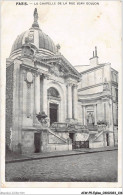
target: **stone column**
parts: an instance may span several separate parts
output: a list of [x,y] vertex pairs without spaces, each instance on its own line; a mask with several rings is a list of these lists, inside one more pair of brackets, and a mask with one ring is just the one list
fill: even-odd
[[107,118],[106,113],[106,102],[104,102],[104,120],[105,122]]
[[97,103],[94,107],[94,111],[95,119],[95,125],[97,125]]
[[35,77],[35,111],[37,115],[40,111],[40,76],[38,73]]
[[114,129],[113,122],[113,110],[112,106],[113,108],[112,101],[111,99],[109,104],[110,106],[110,120],[109,131],[110,129],[109,138],[109,144],[110,146],[114,146],[114,131],[113,127]]
[[75,119],[79,118],[77,116],[78,102],[77,88],[77,85],[73,85],[73,113],[74,119]]
[[82,108],[83,112],[82,110],[83,116],[83,125],[86,125],[86,121],[85,110],[85,106],[82,106]]
[[102,98],[102,104],[99,106],[101,107],[99,111],[101,119],[100,118],[101,122],[103,120],[105,120],[105,115],[104,104],[104,100]]
[[85,110],[85,106],[83,106],[84,114],[84,125],[87,125],[86,116]]
[[43,110],[47,116],[48,112],[47,101],[47,79],[46,75],[43,79],[43,95],[42,93],[43,97],[43,102],[42,100],[43,106]]
[[[11,145],[11,149],[14,151],[20,152],[21,148],[20,149],[19,144],[21,144],[21,119],[22,121],[20,113],[21,112],[22,102],[20,100],[20,96],[22,95],[21,92],[22,92],[20,88],[21,87],[22,87],[21,83],[22,75],[20,75],[20,64],[23,63],[19,60],[17,58],[14,62],[13,71],[13,93],[12,91],[13,99],[13,105],[10,106],[12,106],[13,118],[14,119],[12,125],[13,126],[8,128],[11,128],[12,133],[11,142],[12,140]],[[8,121],[7,122],[8,124]]]
[[84,106],[82,104],[82,123],[84,126]]
[[[21,128],[22,128],[23,114],[23,108],[21,104],[22,104],[23,100],[23,89],[24,75],[23,73],[25,72],[20,68],[20,82],[19,95],[20,99],[19,104],[20,109],[18,110],[19,118],[18,124],[20,127]],[[19,133],[19,137],[18,135],[19,139],[19,143],[22,143],[22,132],[20,128]],[[11,134],[12,136],[12,131]]]
[[68,98],[67,96],[68,100],[67,102],[68,106],[67,104],[68,110],[68,118],[71,119],[72,117],[72,85],[69,83],[67,86],[68,94]]

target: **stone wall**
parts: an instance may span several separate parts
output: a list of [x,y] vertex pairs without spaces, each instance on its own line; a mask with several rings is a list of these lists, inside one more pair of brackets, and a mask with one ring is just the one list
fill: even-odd
[[114,122],[113,120],[115,126],[119,125],[118,124],[118,104],[115,102],[113,102],[113,118]]
[[47,152],[48,138],[48,134],[47,130],[43,130],[41,135],[42,137],[42,149],[41,147],[42,152]]
[[89,148],[97,148],[104,147],[103,142],[92,142],[94,143],[89,143]]
[[82,88],[98,84],[103,82],[103,69],[99,67],[98,68],[98,69],[91,70],[87,72],[82,74],[82,81],[81,86]]
[[8,66],[6,70],[6,144],[8,147],[12,147],[10,146],[11,142],[11,138],[10,140],[11,136],[12,123],[13,109],[13,76],[14,64],[13,64],[9,66]]
[[103,106],[102,102],[101,102],[97,104],[97,121],[101,121],[104,120],[104,104]]
[[21,151],[23,153],[34,153],[35,152],[34,139],[34,131],[22,131],[22,136]]
[[[45,128],[44,130],[40,131],[34,131],[28,130],[22,131],[22,138],[21,151],[23,154],[34,153],[35,153],[35,143],[34,136],[35,138],[35,133],[39,133],[40,139],[39,153],[51,152],[56,151],[61,151],[72,150],[72,144],[70,143],[66,143],[61,140],[55,136],[50,134]],[[68,137],[68,134],[65,135],[65,132],[64,135],[64,136]]]
[[115,146],[119,145],[118,144],[118,126],[114,126],[114,138]]

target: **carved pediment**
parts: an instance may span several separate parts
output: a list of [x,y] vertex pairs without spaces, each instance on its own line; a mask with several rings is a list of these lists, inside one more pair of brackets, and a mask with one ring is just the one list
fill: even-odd
[[79,80],[80,76],[79,72],[75,69],[65,57],[61,55],[56,55],[54,56],[48,56],[42,57],[41,61],[48,65],[49,67],[49,71],[50,73],[55,75],[58,76],[64,77],[68,78],[66,77],[71,77],[76,79]]
[[56,76],[60,77],[64,77],[65,75],[66,70],[61,66],[59,64],[51,62],[53,63],[49,64],[51,65],[49,71],[50,73],[55,75]]

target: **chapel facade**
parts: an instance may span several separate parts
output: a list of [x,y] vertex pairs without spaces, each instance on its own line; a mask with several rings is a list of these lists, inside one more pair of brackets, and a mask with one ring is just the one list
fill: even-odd
[[[81,123],[83,127],[87,126],[91,133],[88,134],[95,139],[90,139],[90,146],[93,147],[112,146],[117,143],[116,133],[117,135],[118,117],[117,109],[118,101],[117,97],[118,83],[118,72],[111,68],[110,64],[98,64],[97,49],[90,60],[90,66],[87,70],[80,72],[70,64],[70,62],[59,52],[60,46],[56,46],[50,37],[41,30],[38,23],[38,16],[37,9],[34,9],[34,21],[31,28],[17,37],[14,43],[9,57],[6,62],[6,143],[7,147],[14,151],[19,151],[23,153],[30,152],[32,153],[36,151],[43,152],[59,150],[72,150],[72,145],[72,141],[79,141],[83,141],[82,132],[69,132],[68,131],[56,132],[50,129],[50,127],[54,122],[65,123],[72,123],[74,124]],[[37,118],[37,115],[43,112],[47,117],[47,126],[42,127]],[[97,128],[99,122],[101,123],[102,120],[107,122],[105,131],[98,131]],[[71,138],[70,133],[73,137],[71,142]]]

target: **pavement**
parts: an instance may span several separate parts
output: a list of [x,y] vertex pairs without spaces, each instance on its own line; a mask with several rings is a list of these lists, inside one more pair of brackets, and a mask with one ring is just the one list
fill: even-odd
[[6,163],[12,163],[21,162],[33,160],[45,159],[50,158],[54,158],[68,156],[78,155],[92,153],[104,152],[109,151],[118,150],[118,147],[117,146],[113,147],[107,146],[109,147],[95,148],[81,148],[69,151],[56,151],[54,152],[40,153],[27,154],[21,155],[14,155],[12,159],[12,154],[10,159],[9,157],[7,158],[6,156]]

